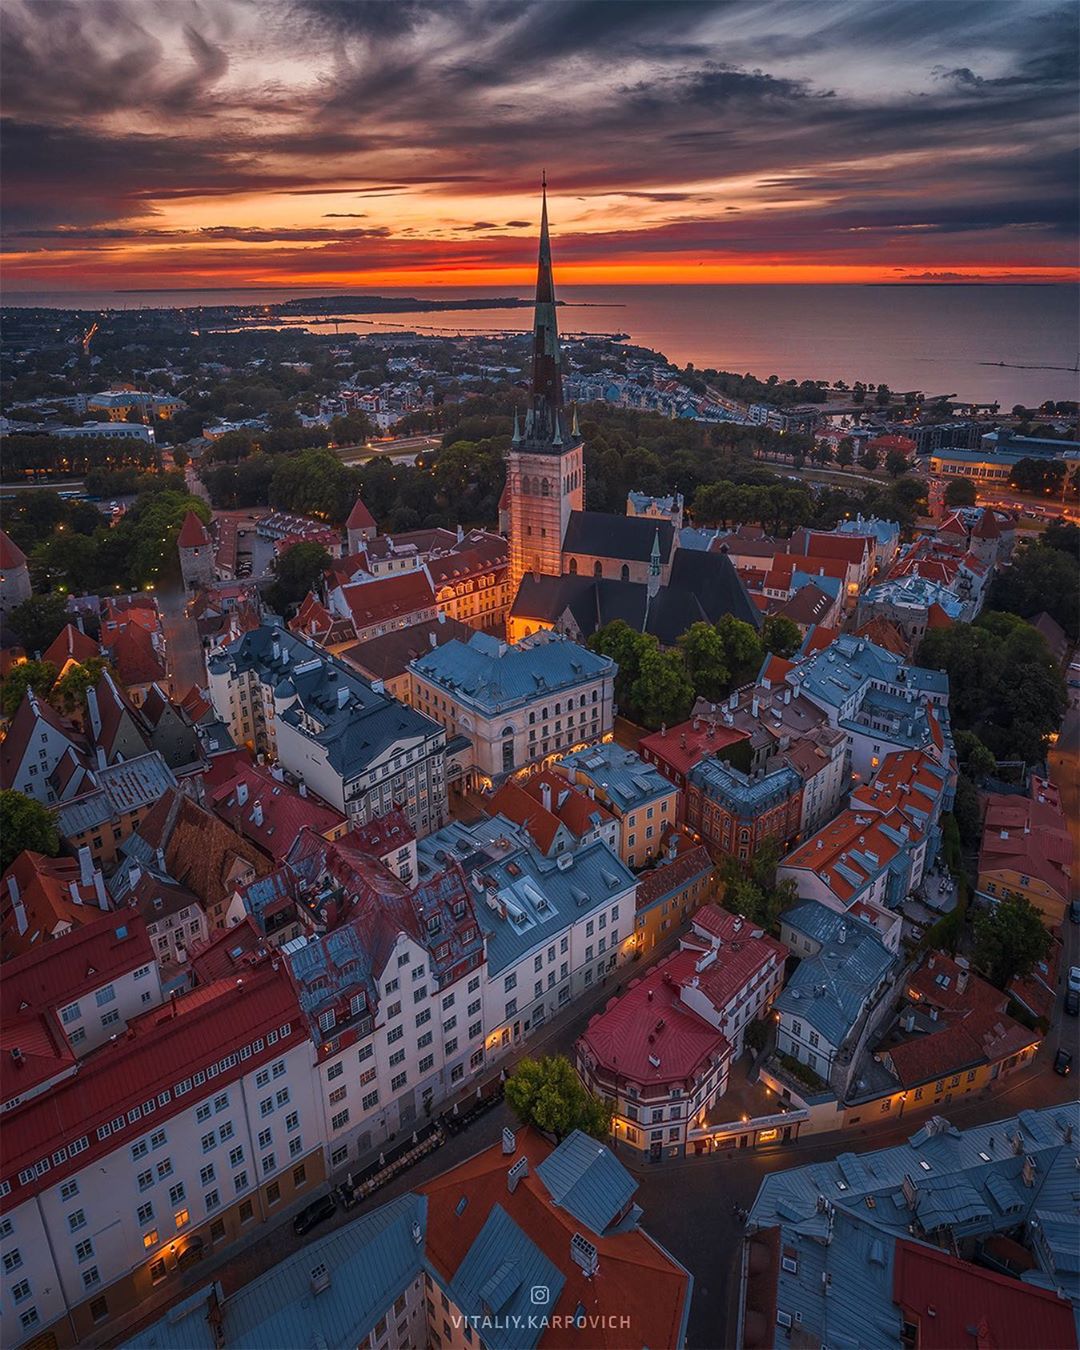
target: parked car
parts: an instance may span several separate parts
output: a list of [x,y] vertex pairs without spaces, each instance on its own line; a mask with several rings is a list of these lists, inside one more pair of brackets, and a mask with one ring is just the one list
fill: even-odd
[[1060,1047],[1056,1053],[1053,1066],[1055,1072],[1062,1076],[1068,1076],[1071,1071],[1072,1054]]
[[1066,992],[1064,1007],[1067,1014],[1073,1016],[1080,1015],[1080,993],[1071,989]]
[[298,1213],[294,1220],[293,1227],[296,1234],[302,1236],[331,1216],[336,1210],[337,1204],[332,1194],[327,1193],[311,1203]]
[[1080,992],[1080,966],[1071,966],[1068,977],[1068,989]]

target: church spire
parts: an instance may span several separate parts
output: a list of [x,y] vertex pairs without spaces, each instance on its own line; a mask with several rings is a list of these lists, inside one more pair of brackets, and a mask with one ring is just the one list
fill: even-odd
[[547,208],[545,171],[542,177],[542,207],[534,317],[530,431],[533,439],[558,445],[563,442],[561,421],[563,404],[561,378],[561,360],[558,337]]

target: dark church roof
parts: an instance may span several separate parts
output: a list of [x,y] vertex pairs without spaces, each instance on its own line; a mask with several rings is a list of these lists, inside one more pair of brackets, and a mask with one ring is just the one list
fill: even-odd
[[710,622],[715,623],[725,614],[749,623],[757,630],[761,625],[761,616],[751,600],[735,567],[727,555],[681,549],[676,551],[670,574],[669,589],[689,591],[696,597]]
[[658,536],[661,564],[665,564],[671,555],[674,537],[674,528],[670,521],[644,517],[632,517],[589,511],[573,511],[568,522],[563,542],[563,551],[630,562],[649,563],[654,541]]
[[[695,569],[684,566],[680,571],[688,573],[695,585],[676,585],[674,579],[669,587],[661,587],[650,601],[646,584],[568,575],[558,577],[525,574],[510,613],[516,619],[536,621],[555,625],[568,613],[584,638],[618,618],[637,631],[649,632],[665,647],[674,646],[680,636],[695,622],[715,622],[727,612],[759,628],[761,620],[730,561],[723,555],[716,555],[721,567],[708,563]],[[701,560],[705,555],[689,552],[688,561]]]

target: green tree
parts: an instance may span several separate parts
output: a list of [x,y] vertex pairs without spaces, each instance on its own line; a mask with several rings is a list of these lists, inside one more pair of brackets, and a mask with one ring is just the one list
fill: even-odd
[[325,548],[317,542],[305,541],[294,545],[275,559],[273,565],[275,581],[266,593],[268,601],[275,612],[284,615],[301,602],[330,563],[330,556]]
[[845,469],[851,466],[854,461],[854,444],[852,438],[845,437],[840,441],[835,458],[838,466]]
[[654,645],[642,654],[638,675],[629,691],[629,701],[636,720],[651,729],[657,729],[663,724],[678,724],[689,716],[694,700],[694,689],[681,656],[677,651],[662,651]]
[[178,469],[184,469],[190,462],[190,455],[186,450],[180,447],[176,447],[172,452],[172,458],[175,465]]
[[50,702],[66,715],[85,712],[87,704],[87,691],[97,685],[103,672],[107,667],[107,661],[101,657],[91,657],[83,664],[72,664],[52,688]]
[[739,687],[755,677],[764,658],[765,650],[761,637],[752,625],[725,614],[715,626],[724,644],[726,662],[731,672],[734,685]]
[[976,964],[996,987],[1003,989],[1014,976],[1025,978],[1050,950],[1051,936],[1039,912],[1025,897],[1011,893],[994,906],[980,911],[975,918],[973,926],[975,946],[974,955]]
[[1080,633],[1080,570],[1067,552],[1040,544],[1025,543],[1016,550],[1011,564],[998,575],[992,586],[989,603],[995,607],[1030,619],[1045,609],[1074,640]]
[[878,450],[871,445],[867,445],[864,450],[860,458],[860,465],[869,472],[874,472],[879,466],[880,459]]
[[355,472],[347,468],[333,452],[325,449],[312,449],[278,457],[270,483],[269,496],[271,505],[336,524],[343,524],[355,500],[358,480]]
[[577,1129],[605,1141],[610,1129],[611,1107],[587,1091],[569,1060],[564,1055],[522,1059],[504,1084],[506,1099],[520,1120],[561,1140]]
[[14,665],[0,687],[0,707],[7,718],[14,716],[28,688],[41,697],[47,696],[52,688],[57,676],[56,667],[50,662],[38,660],[30,660]]
[[25,848],[54,858],[59,853],[59,837],[54,814],[39,802],[15,790],[0,790],[0,870],[6,870]]
[[629,703],[630,692],[640,673],[642,657],[646,651],[657,647],[656,639],[638,633],[622,620],[614,620],[595,632],[588,640],[587,645],[593,652],[610,657],[616,664],[615,697],[620,706],[625,706]]
[[975,780],[993,774],[996,766],[995,757],[983,742],[973,732],[961,729],[954,733],[954,744],[959,764]]
[[364,444],[377,434],[378,429],[374,422],[363,412],[357,411],[332,419],[329,428],[330,436],[333,443],[340,446]]
[[944,499],[947,506],[951,508],[966,506],[975,506],[977,499],[977,488],[974,480],[969,477],[961,476],[950,480],[946,486]]
[[762,627],[761,640],[766,650],[785,659],[789,658],[802,646],[803,636],[797,625],[789,619],[780,615],[766,617]]
[[695,623],[679,638],[678,647],[685,664],[685,668],[697,696],[717,703],[727,695],[731,682],[731,672],[727,662],[727,652],[723,639],[714,626],[703,621]]
[[902,476],[908,469],[908,457],[904,452],[898,449],[890,449],[887,454],[885,460],[885,467],[888,474],[895,478]]
[[62,595],[51,594],[47,595],[32,596],[14,608],[8,616],[9,628],[16,634],[28,655],[38,655],[47,649],[71,618],[66,597]]

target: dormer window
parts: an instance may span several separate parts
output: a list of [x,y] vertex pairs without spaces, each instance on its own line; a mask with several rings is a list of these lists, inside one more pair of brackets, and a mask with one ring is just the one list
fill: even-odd
[[324,1032],[328,1032],[333,1029],[336,1023],[336,1012],[332,1009],[320,1014],[319,1019],[318,1018],[320,1030]]

